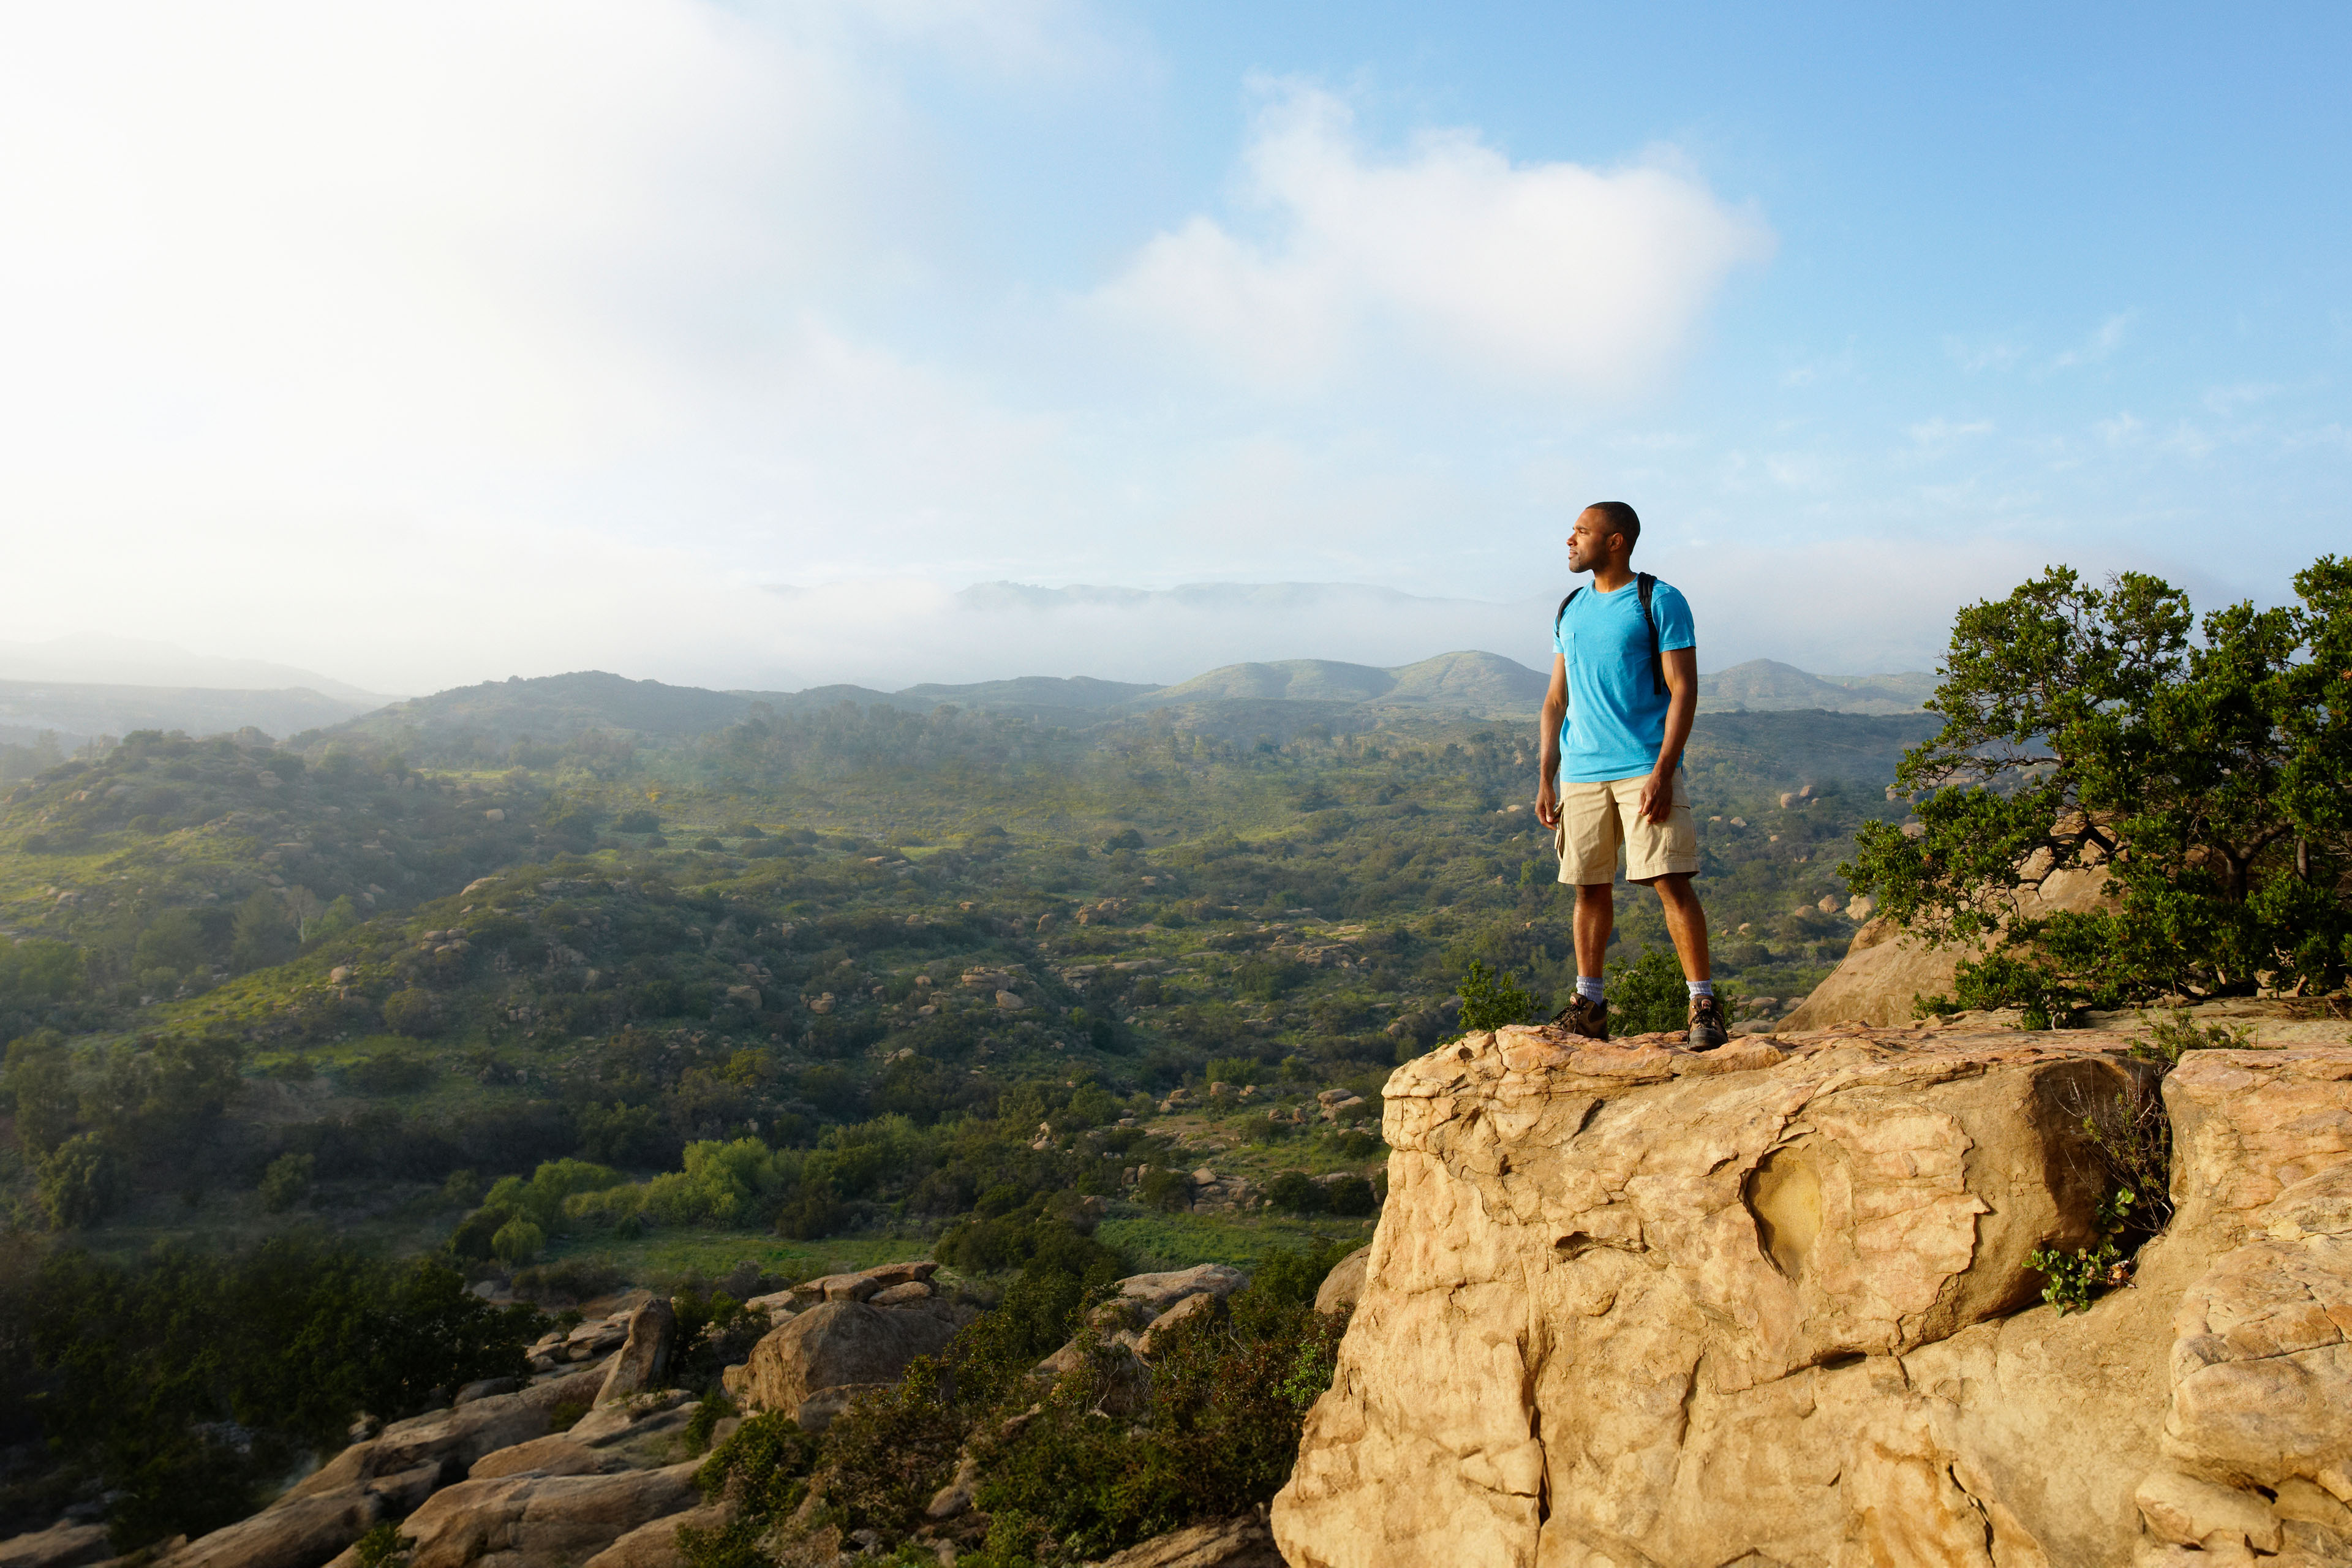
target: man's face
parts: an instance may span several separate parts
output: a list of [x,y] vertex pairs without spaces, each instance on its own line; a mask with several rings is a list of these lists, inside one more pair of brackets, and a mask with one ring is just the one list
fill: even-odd
[[1595,570],[1606,563],[1612,533],[1601,515],[1595,511],[1589,510],[1579,515],[1567,542],[1570,571],[1580,573]]

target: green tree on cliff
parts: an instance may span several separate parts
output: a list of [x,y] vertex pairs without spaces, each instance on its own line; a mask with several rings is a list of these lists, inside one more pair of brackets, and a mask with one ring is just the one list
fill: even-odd
[[[1976,949],[1959,966],[1956,996],[1932,1005],[2020,1007],[2049,1023],[2084,1007],[2117,1007],[2167,996],[2246,994],[2262,986],[2313,994],[2342,987],[2352,950],[2352,562],[2327,556],[2295,576],[2296,604],[2263,611],[2243,602],[2195,618],[2186,595],[2153,576],[2126,573],[2096,589],[2062,567],[1958,615],[1932,710],[1946,720],[1942,731],[1904,756],[1897,784],[1915,799],[1917,826],[1866,825],[1844,875],[1902,926],[1932,941]],[[2104,871],[2106,902],[2098,910],[2014,915],[2019,883],[2085,868]]]

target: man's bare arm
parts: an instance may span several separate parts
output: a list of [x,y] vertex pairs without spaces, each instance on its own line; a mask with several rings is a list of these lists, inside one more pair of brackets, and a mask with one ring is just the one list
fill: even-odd
[[1672,808],[1674,772],[1678,766],[1692,727],[1696,700],[1696,648],[1670,650],[1662,655],[1663,675],[1671,696],[1663,741],[1653,772],[1644,784],[1639,807],[1642,816],[1652,822],[1664,824]]
[[1564,657],[1556,652],[1550,680],[1541,714],[1539,745],[1539,777],[1537,807],[1538,819],[1547,826],[1557,826],[1559,816],[1555,783],[1560,760],[1560,733],[1569,701]]

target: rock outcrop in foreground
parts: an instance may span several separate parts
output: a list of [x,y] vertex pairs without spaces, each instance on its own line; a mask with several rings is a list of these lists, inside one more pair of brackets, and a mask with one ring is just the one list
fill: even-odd
[[[1385,1089],[1391,1184],[1333,1387],[1311,1411],[1297,1468],[1273,1510],[1275,1534],[1291,1568],[1856,1568],[2352,1563],[2352,1046],[2191,1053],[2161,1084],[2123,1036],[1879,1029],[1742,1041],[1701,1057],[1644,1039],[1601,1046],[1541,1027],[1469,1037],[1399,1068]],[[2032,1249],[2089,1242],[2105,1172],[2081,1131],[2085,1111],[2160,1097],[2176,1138],[2171,1226],[2140,1253],[2136,1281],[2070,1316],[2041,1304]]]

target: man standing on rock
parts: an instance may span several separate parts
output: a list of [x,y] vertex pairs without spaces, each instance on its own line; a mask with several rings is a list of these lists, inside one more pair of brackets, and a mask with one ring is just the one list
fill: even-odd
[[1555,831],[1561,882],[1575,886],[1574,939],[1579,972],[1576,998],[1558,1017],[1580,1037],[1608,1037],[1602,973],[1613,921],[1613,885],[1618,850],[1624,848],[1628,880],[1656,889],[1689,991],[1688,1045],[1700,1051],[1722,1045],[1728,1037],[1711,982],[1705,914],[1690,883],[1698,865],[1696,830],[1681,763],[1696,703],[1695,635],[1689,606],[1680,592],[1628,564],[1642,526],[1632,506],[1601,501],[1580,513],[1568,542],[1571,572],[1594,574],[1564,599],[1555,621],[1555,660],[1543,711],[1537,816]]

